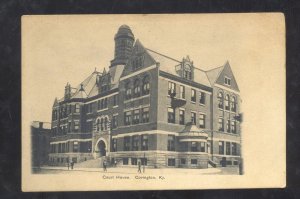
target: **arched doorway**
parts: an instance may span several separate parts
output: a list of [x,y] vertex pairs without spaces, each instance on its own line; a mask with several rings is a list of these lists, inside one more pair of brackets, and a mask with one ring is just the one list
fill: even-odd
[[97,146],[99,153],[99,157],[106,156],[106,143],[102,140],[100,140],[97,145]]

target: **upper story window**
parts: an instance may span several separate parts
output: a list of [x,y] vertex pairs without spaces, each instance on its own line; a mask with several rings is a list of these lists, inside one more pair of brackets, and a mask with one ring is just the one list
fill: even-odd
[[171,95],[176,96],[176,84],[172,82],[169,82],[168,85],[168,95],[173,96]]
[[226,130],[229,134],[230,132],[230,120],[227,120],[226,125]]
[[130,82],[128,82],[127,84],[126,82],[125,89],[125,98],[126,100],[131,99],[131,91]]
[[117,151],[117,139],[112,139],[112,144],[113,142],[112,147],[112,151],[115,152]]
[[205,99],[206,97],[204,92],[200,92],[200,97],[199,95],[200,99],[199,97],[199,103],[203,105],[205,104]]
[[175,123],[175,110],[172,108],[168,108],[168,123]]
[[192,80],[192,65],[191,67],[190,63],[184,63],[183,70],[183,76],[185,79]]
[[142,91],[143,95],[145,95],[149,94],[150,90],[150,85],[149,76],[148,75],[144,77],[143,82]]
[[137,78],[137,80],[135,80],[134,85],[134,97],[139,97],[140,95],[140,82]]
[[231,84],[231,79],[227,77],[224,78],[225,85],[226,85],[230,86]]
[[236,97],[234,96],[232,96],[231,101],[231,111],[236,112]]
[[145,107],[147,108],[143,108],[142,111],[142,122],[145,123],[149,122],[149,107]]
[[75,113],[79,113],[80,111],[80,106],[77,102],[77,104],[75,104]]
[[226,155],[230,155],[231,153],[230,154],[231,149],[230,142],[226,142]]
[[192,125],[196,125],[196,113],[195,112],[191,112],[191,121]]
[[134,112],[133,117],[133,124],[139,124],[140,120],[140,110],[138,109],[136,110],[134,110],[133,114]]
[[92,113],[92,103],[88,104],[87,105],[87,113]]
[[114,115],[112,118],[112,129],[113,129],[117,128],[118,124],[117,117],[117,115]]
[[233,119],[233,121],[231,121],[231,132],[235,134],[236,132],[236,123]]
[[231,143],[231,149],[232,155],[237,155],[237,143]]
[[199,117],[199,127],[201,128],[205,128],[205,114],[200,114]]
[[191,89],[191,100],[192,102],[196,102],[196,90],[195,89]]
[[224,119],[223,118],[219,118],[218,122],[219,126],[219,131],[224,131]]
[[225,97],[225,110],[229,110],[230,106],[229,105],[229,96],[228,93]]
[[125,137],[124,138],[124,151],[129,151],[130,149],[130,138],[132,137],[127,136]]
[[113,96],[113,106],[117,106],[118,104],[118,95],[119,94]]
[[139,136],[138,135],[134,136],[133,137],[132,142],[133,140],[132,145],[132,150],[134,151],[138,151],[139,149]]
[[224,93],[220,92],[218,94],[218,108],[223,109],[223,94]]
[[183,110],[179,110],[179,124],[184,125],[185,121],[185,111]]
[[74,121],[74,130],[77,131],[79,130],[79,121]]
[[130,125],[131,123],[131,111],[128,111],[124,113],[124,124],[126,125]]
[[180,97],[181,99],[185,99],[185,87],[182,85],[180,85]]

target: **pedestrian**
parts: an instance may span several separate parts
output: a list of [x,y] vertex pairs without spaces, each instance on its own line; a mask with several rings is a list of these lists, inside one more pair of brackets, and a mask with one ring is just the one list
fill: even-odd
[[107,164],[105,159],[103,162],[103,166],[104,172],[107,172]]
[[117,165],[117,161],[115,159],[114,164],[115,168]]
[[73,171],[74,164],[73,160],[72,162],[71,160],[71,168]]
[[67,163],[68,171],[69,169],[70,165],[68,161]]
[[138,173],[141,173],[141,163],[142,162],[138,161]]

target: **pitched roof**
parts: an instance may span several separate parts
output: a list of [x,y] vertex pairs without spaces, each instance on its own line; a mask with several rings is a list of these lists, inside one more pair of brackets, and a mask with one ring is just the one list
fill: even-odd
[[71,97],[71,99],[78,98],[87,98],[88,96],[88,94],[90,94],[96,83],[96,80],[98,73],[99,72],[95,71],[93,73],[86,78],[83,82],[78,85],[75,92]]
[[[155,61],[160,63],[160,70],[169,73],[173,75],[179,76],[179,75],[176,71],[175,67],[179,65],[181,65],[182,62],[170,57],[157,52],[146,48],[147,51]],[[205,71],[202,70],[196,67],[194,67],[194,80],[197,80],[194,82],[207,86],[211,86],[211,85],[205,72]]]
[[224,65],[219,67],[206,71],[206,73],[211,85],[213,85],[219,76],[221,72],[224,68]]

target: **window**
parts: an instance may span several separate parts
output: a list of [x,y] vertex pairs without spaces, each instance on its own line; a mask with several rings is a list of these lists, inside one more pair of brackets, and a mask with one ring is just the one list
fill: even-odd
[[132,150],[134,151],[138,151],[139,149],[139,136],[133,136]]
[[189,64],[185,64],[183,70],[183,77],[186,79],[191,80],[192,78],[192,70],[190,65]]
[[98,100],[97,104],[97,108],[98,110],[102,109],[101,102],[101,100]]
[[180,85],[180,97],[181,99],[185,99],[185,87],[182,85]]
[[229,134],[230,132],[230,120],[227,120],[226,125],[226,130]]
[[172,82],[169,82],[168,85],[168,95],[173,96],[175,97],[176,95],[176,84]]
[[116,127],[118,126],[117,119],[117,115],[114,115],[112,118],[112,129],[118,128]]
[[175,158],[168,158],[168,166],[175,166]]
[[128,82],[125,86],[125,98],[126,100],[131,99],[131,93],[130,82]]
[[134,97],[139,97],[140,95],[140,82],[137,78],[137,80],[135,80],[134,85]]
[[79,143],[76,141],[74,141],[73,144],[73,152],[78,152]]
[[92,103],[88,104],[87,105],[87,113],[92,113]]
[[199,127],[201,128],[205,128],[205,115],[204,114],[200,114],[199,117]]
[[104,120],[105,119],[101,118],[100,123],[100,128],[102,132],[104,129]]
[[144,56],[139,56],[135,57],[132,61],[133,69],[135,70],[143,66]]
[[97,131],[101,130],[100,129],[100,119],[97,119],[96,126]]
[[224,119],[223,118],[219,118],[218,121],[219,127],[219,131],[224,131]]
[[173,135],[168,135],[168,146],[167,147],[168,151],[175,151],[175,136]]
[[150,90],[150,85],[149,76],[145,76],[143,80],[142,91],[143,95],[145,95],[149,94]]
[[226,155],[230,155],[230,150],[231,146],[230,148],[230,142],[226,142]]
[[230,86],[231,84],[231,79],[227,77],[225,77],[224,82],[225,80],[225,85],[226,85]]
[[182,165],[186,164],[186,159],[182,158],[181,157],[181,161],[180,159]]
[[205,99],[206,97],[204,92],[200,92],[200,95],[199,98],[200,96],[199,103],[203,105],[205,104]]
[[105,117],[104,122],[104,130],[107,130],[108,128],[108,119],[109,118]]
[[237,155],[237,143],[231,143],[231,149],[232,155]]
[[179,110],[179,124],[184,125],[185,123],[185,111],[183,110]]
[[148,150],[148,135],[142,135],[142,139],[141,137],[142,143],[142,150],[145,151],[143,150]]
[[175,110],[172,108],[168,108],[168,123],[175,123]]
[[191,123],[192,125],[196,125],[196,113],[195,112],[191,112]]
[[124,151],[130,151],[130,137],[128,136],[126,137],[124,137]]
[[79,113],[80,111],[80,105],[79,104],[75,104],[75,113]]
[[140,110],[138,109],[136,110],[134,110],[133,119],[133,124],[139,124],[140,118]]
[[123,158],[123,165],[128,165],[128,158]]
[[137,165],[137,158],[131,158],[131,165]]
[[74,129],[75,131],[79,130],[79,121],[74,121]]
[[197,159],[191,159],[191,164],[193,165],[197,165]]
[[229,110],[229,95],[226,95],[225,98],[225,110]]
[[115,152],[117,151],[117,139],[112,139],[112,143],[113,143],[112,147],[112,151]]
[[236,112],[236,98],[233,96],[232,95],[231,102],[231,111]]
[[103,99],[104,103],[103,101],[103,109],[107,108],[108,106],[107,98]]
[[196,91],[193,89],[191,89],[191,100],[192,102],[196,102]]
[[201,142],[199,143],[200,145],[200,152],[205,152],[205,142]]
[[118,95],[114,95],[113,98],[113,106],[117,106],[118,104]]
[[220,92],[218,94],[218,100],[219,104],[218,102],[218,108],[223,109],[223,94],[224,93]]
[[223,155],[224,153],[224,141],[219,141],[219,154]]
[[149,107],[145,107],[147,108],[143,108],[142,111],[142,122],[145,123],[149,122]]
[[198,151],[197,146],[197,142],[191,142],[191,151],[193,152],[197,152]]
[[124,113],[124,124],[126,125],[130,125],[131,123],[131,111],[128,111]]
[[235,121],[231,121],[231,132],[235,134],[236,132],[236,122]]

